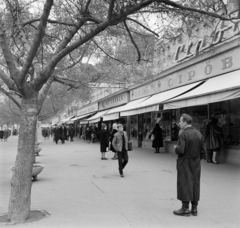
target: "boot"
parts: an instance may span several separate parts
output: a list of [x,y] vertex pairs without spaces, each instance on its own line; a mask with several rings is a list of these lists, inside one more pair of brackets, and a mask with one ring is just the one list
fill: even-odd
[[182,201],[182,208],[178,210],[175,210],[174,213],[175,215],[184,216],[190,216],[189,206],[189,202],[187,201]]
[[193,201],[191,202],[192,204],[191,213],[193,216],[197,216],[198,212],[197,213],[197,208],[198,202]]

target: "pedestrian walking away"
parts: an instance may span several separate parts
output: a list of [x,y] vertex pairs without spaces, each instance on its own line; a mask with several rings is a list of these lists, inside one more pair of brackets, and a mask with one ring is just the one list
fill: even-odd
[[57,145],[58,143],[59,138],[60,140],[60,127],[58,126],[56,126],[54,130],[54,140]]
[[[178,156],[177,163],[177,199],[182,201],[182,208],[174,211],[174,215],[187,216],[191,214],[195,216],[198,214],[197,209],[198,202],[200,198],[200,186],[201,164],[201,159],[205,157],[205,152],[203,138],[202,134],[197,130],[192,127],[192,117],[187,114],[182,114],[179,123],[181,130],[179,137],[178,143],[175,147],[175,152]],[[189,206],[190,201],[192,205],[191,211],[190,213]]]
[[101,160],[109,160],[105,157],[105,153],[108,151],[109,143],[108,139],[107,126],[105,124],[102,124],[102,128],[99,134],[100,144],[100,150],[102,155]]
[[4,133],[3,129],[1,127],[0,132],[0,137],[1,141],[2,141]]
[[121,177],[124,177],[123,170],[126,166],[128,162],[128,154],[127,150],[128,146],[128,137],[126,132],[124,131],[123,130],[123,125],[121,124],[117,124],[118,132],[114,134],[113,140],[112,143],[115,150],[117,151],[118,155],[119,172]]
[[117,160],[118,158],[117,153],[112,144],[112,141],[115,134],[116,133],[118,132],[117,127],[117,123],[114,123],[112,127],[112,131],[110,137],[110,149],[114,154],[113,158],[111,159],[113,160]]
[[63,123],[62,126],[60,128],[60,139],[62,142],[62,144],[64,144],[66,139],[67,139],[67,129]]
[[152,142],[152,147],[155,148],[155,153],[160,153],[160,148],[163,147],[163,141],[162,130],[157,122],[155,125],[155,127],[149,136],[149,139],[153,138],[151,139],[153,139]]
[[3,132],[3,141],[6,142],[7,142],[7,138],[9,137],[9,131],[6,127]]
[[69,128],[69,132],[68,130],[69,134],[71,143],[72,142],[75,141],[73,139],[75,134],[75,130],[73,126],[71,125]]

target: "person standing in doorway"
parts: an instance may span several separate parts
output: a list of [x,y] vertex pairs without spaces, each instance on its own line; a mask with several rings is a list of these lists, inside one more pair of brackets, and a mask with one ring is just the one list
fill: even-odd
[[100,150],[102,155],[101,160],[109,160],[105,157],[105,153],[108,151],[109,143],[108,139],[107,126],[105,124],[102,124],[102,128],[99,134],[100,146]]
[[117,127],[117,123],[114,123],[112,127],[112,130],[110,138],[110,142],[111,144],[110,149],[114,154],[113,158],[111,159],[113,160],[117,160],[118,158],[117,153],[115,149],[112,144],[112,141],[115,134],[116,133],[118,132]]
[[[182,131],[179,135],[178,143],[175,147],[175,152],[178,156],[177,163],[177,199],[182,201],[182,208],[174,211],[174,215],[186,216],[190,216],[190,214],[197,216],[197,208],[198,202],[200,198],[200,186],[201,164],[201,160],[205,155],[204,143],[202,134],[197,130],[192,127],[192,117],[187,114],[182,114],[180,120],[179,124]],[[191,212],[189,209],[189,204],[190,200],[192,205]]]
[[218,126],[218,119],[213,116],[212,116],[207,124],[206,123],[205,130],[205,134],[204,140],[206,145],[207,155],[207,161],[208,163],[219,164],[216,159],[217,153],[220,152],[221,138],[222,134],[222,128]]
[[113,141],[112,139],[112,144],[118,155],[119,171],[121,177],[124,177],[123,170],[127,164],[128,162],[128,154],[127,150],[128,144],[128,138],[127,134],[123,129],[123,125],[121,124],[117,124],[118,132],[114,134]]

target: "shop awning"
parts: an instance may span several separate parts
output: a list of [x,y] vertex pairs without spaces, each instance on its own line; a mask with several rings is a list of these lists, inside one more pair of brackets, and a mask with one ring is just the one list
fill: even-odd
[[109,110],[110,111],[106,113],[103,117],[103,121],[114,120],[119,118],[120,117],[119,113],[123,111],[128,110],[135,106],[136,105],[137,105],[143,101],[149,98],[151,96],[149,96],[135,100],[132,101],[122,106],[116,107]]
[[164,103],[164,110],[171,109],[176,109],[186,107],[202,105],[212,103],[238,98],[240,97],[240,70],[232,72],[206,80],[203,84],[190,91],[189,92],[165,102]]
[[155,111],[159,111],[159,104],[160,104],[164,101],[168,100],[172,98],[180,95],[186,92],[203,83],[202,81],[194,83],[191,84],[176,88],[156,94],[150,97],[144,101],[137,105],[136,105],[129,110],[123,112],[122,111],[120,115],[123,116],[127,116],[139,114],[149,112]]
[[102,116],[108,112],[109,110],[110,109],[102,111],[101,111],[97,113],[93,116],[87,119],[86,120],[90,123],[96,123],[100,121]]
[[103,121],[106,121],[119,119],[119,112],[115,113],[113,113],[108,115],[104,115],[103,117]]
[[94,114],[97,112],[91,112],[93,113],[89,113],[84,115],[78,116],[78,119],[80,119],[80,124],[88,124],[88,121],[89,120],[85,119],[84,118]]
[[80,124],[82,125],[83,124],[88,124],[88,120],[86,119],[82,119],[84,120],[80,120]]

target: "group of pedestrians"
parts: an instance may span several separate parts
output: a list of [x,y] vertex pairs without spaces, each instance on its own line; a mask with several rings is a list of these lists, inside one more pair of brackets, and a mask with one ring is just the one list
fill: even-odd
[[114,151],[114,155],[113,160],[118,160],[118,165],[119,173],[121,177],[124,177],[123,170],[127,164],[128,162],[128,138],[127,134],[123,129],[123,125],[114,123],[113,125],[113,129],[110,136],[110,141],[109,139],[107,130],[107,126],[104,124],[102,124],[102,128],[99,134],[100,144],[100,151],[102,155],[101,159],[104,160],[108,160],[105,155],[105,153],[109,151],[109,147],[113,153]]
[[10,131],[6,128],[2,129],[1,127],[0,132],[0,138],[1,142],[4,141],[2,142],[7,142],[7,140],[10,135]]
[[80,131],[81,134],[79,136],[89,143],[92,142],[94,143],[99,140],[99,134],[98,130],[96,126],[89,126],[87,127],[85,128],[87,129],[82,129],[84,130]]
[[73,126],[70,125],[68,129],[65,125],[66,124],[60,124],[62,125],[57,125],[53,130],[53,139],[56,144],[58,144],[59,139],[63,145],[67,139],[68,142],[69,138],[71,142],[75,141],[73,139],[75,134],[75,130]]

